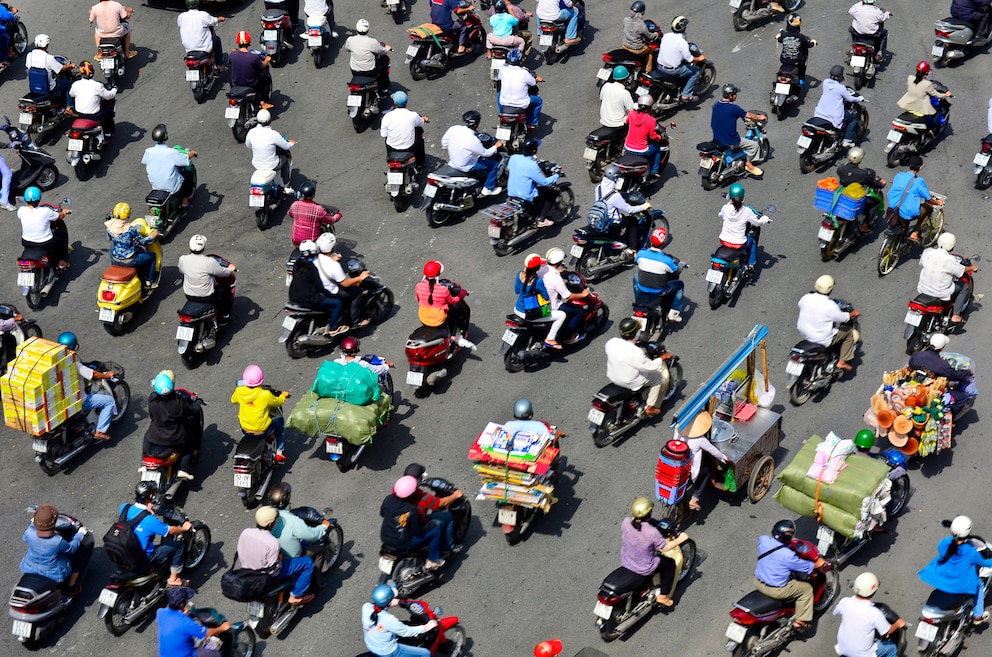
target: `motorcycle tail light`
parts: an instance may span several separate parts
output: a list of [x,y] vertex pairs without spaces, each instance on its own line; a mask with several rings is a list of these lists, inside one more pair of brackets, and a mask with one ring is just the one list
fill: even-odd
[[937,37],[944,38],[950,38],[951,34],[949,31],[935,30],[935,33]]
[[195,59],[185,59],[185,63],[188,69],[197,69],[199,66],[199,60]]
[[572,240],[578,244],[585,244],[586,240],[577,235],[573,235]]
[[38,107],[34,106],[30,106],[24,105],[26,106],[19,106],[19,111],[24,112],[36,112]]
[[751,615],[751,613],[738,608],[735,608],[730,610],[730,615],[738,625],[750,626],[758,622],[758,619]]
[[901,131],[905,131],[907,129],[902,125],[894,122],[891,124],[894,129]]
[[614,60],[610,54],[604,53],[602,56],[602,61],[605,63],[610,63]]
[[711,268],[715,270],[721,270],[725,269],[725,265],[722,263],[715,262],[711,262]]
[[440,181],[436,178],[428,176],[427,180],[428,184],[438,186],[440,185]]
[[232,106],[236,106],[239,104],[238,103],[237,99],[233,98],[229,98],[229,104]]
[[394,170],[399,170],[403,168],[403,162],[388,162],[388,165],[389,169]]
[[553,25],[542,25],[540,30],[544,33],[551,33],[555,32],[555,29]]
[[982,153],[987,153],[992,152],[992,143],[987,142],[983,142],[982,145]]
[[923,622],[932,625],[937,625],[938,623],[935,619],[927,618],[920,618],[920,622]]
[[179,314],[179,319],[182,325],[188,325],[192,324],[194,318],[191,316]]
[[592,407],[598,410],[606,412],[610,410],[611,408],[610,404],[601,400],[597,398],[592,401]]
[[309,36],[314,37],[318,37],[322,36],[319,28],[311,28],[309,31]]
[[643,310],[634,310],[632,314],[636,317],[640,317],[642,318],[647,317],[647,312]]
[[361,92],[361,88],[360,85],[349,84],[349,92],[356,94]]
[[909,309],[918,312],[925,314],[940,314],[944,309],[942,306],[927,306],[919,304],[913,301],[909,302]]
[[790,78],[787,76],[779,76],[778,78],[778,82],[781,83],[790,83]]
[[801,131],[804,136],[810,137],[814,136],[815,132],[805,127],[804,126],[801,130]]
[[33,271],[37,266],[36,262],[28,260],[18,260],[18,266],[20,271]]
[[250,474],[252,470],[250,463],[246,463],[242,464],[236,464],[232,467],[235,473],[244,474]]
[[111,302],[115,300],[117,294],[111,289],[106,289],[101,292],[101,297],[103,301]]
[[274,22],[262,21],[262,24],[263,28],[268,29],[275,29],[279,27],[278,23]]
[[498,227],[502,227],[502,221],[499,219],[495,219],[495,218],[490,220],[490,225]]
[[824,219],[821,223],[821,227],[833,230],[835,228],[833,223],[831,219],[827,218],[829,219]]
[[341,441],[336,438],[331,436],[327,436],[326,441],[327,444],[334,445]]
[[863,56],[868,54],[869,52],[868,48],[862,45],[854,45],[852,49],[853,54]]
[[254,196],[265,196],[265,188],[261,187],[254,186],[250,188],[250,194]]
[[606,605],[613,606],[619,603],[623,599],[620,597],[612,596],[601,593],[597,596],[600,602]]
[[78,139],[82,137],[82,133],[83,132],[70,130],[69,133],[69,138],[76,139]]

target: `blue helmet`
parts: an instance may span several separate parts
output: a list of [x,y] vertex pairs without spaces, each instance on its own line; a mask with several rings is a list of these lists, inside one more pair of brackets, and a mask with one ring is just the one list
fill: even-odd
[[36,203],[40,201],[42,197],[41,191],[38,187],[34,186],[30,186],[24,191],[23,198],[25,202],[30,203]]
[[153,381],[153,386],[155,393],[162,396],[170,394],[174,391],[174,381],[167,373],[162,372],[157,375]]
[[512,49],[506,56],[506,62],[513,65],[518,65],[522,63],[524,59],[524,55],[522,51],[518,49]]
[[391,602],[395,595],[392,587],[387,584],[378,584],[372,591],[371,596],[371,600],[373,604],[381,608],[386,608]]
[[408,100],[408,95],[403,91],[395,91],[391,96],[391,98],[395,107],[402,108],[406,107]]
[[67,347],[72,350],[78,350],[79,344],[77,336],[71,332],[62,332],[58,338],[58,343]]

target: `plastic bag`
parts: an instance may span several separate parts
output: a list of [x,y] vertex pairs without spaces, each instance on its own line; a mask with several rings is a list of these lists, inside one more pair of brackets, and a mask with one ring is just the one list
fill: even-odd
[[732,467],[728,467],[725,472],[725,478],[724,482],[725,488],[727,492],[733,493],[737,492],[738,488],[735,476]]

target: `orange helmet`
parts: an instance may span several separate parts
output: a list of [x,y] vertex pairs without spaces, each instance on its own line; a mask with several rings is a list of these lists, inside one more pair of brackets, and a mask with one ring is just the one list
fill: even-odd
[[247,46],[251,44],[251,36],[249,32],[242,30],[237,33],[236,38],[236,44],[240,47]]

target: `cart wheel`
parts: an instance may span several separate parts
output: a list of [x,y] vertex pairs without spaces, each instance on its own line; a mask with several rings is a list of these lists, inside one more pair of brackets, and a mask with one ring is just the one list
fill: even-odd
[[763,456],[757,463],[752,470],[749,480],[747,492],[749,500],[753,503],[759,502],[766,494],[770,489],[773,479],[775,464],[774,460],[769,456]]

